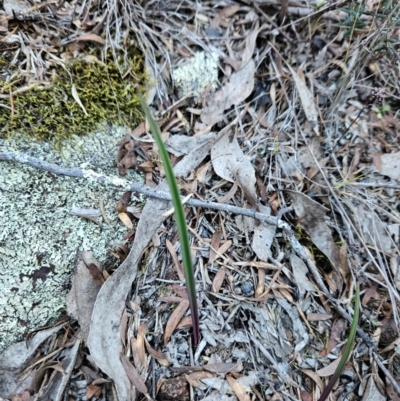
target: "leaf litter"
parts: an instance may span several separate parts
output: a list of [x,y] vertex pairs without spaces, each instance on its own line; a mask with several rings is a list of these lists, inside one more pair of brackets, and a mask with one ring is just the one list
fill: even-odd
[[[399,361],[395,352],[398,291],[396,223],[398,225],[396,156],[398,149],[393,123],[397,118],[389,113],[381,119],[371,108],[360,114],[360,130],[354,126],[341,138],[353,118],[355,100],[364,106],[375,82],[362,71],[365,66],[371,73],[392,60],[386,56],[367,63],[355,37],[329,21],[344,21],[344,12],[340,8],[272,2],[266,9],[260,1],[208,6],[205,2],[193,15],[190,2],[183,1],[161,12],[157,7],[134,8],[133,29],[144,49],[152,49],[150,61],[159,81],[153,107],[163,132],[168,136],[167,147],[178,170],[183,195],[238,205],[273,215],[285,210],[279,217],[297,228],[296,236],[331,292],[326,294],[304,260],[289,247],[285,231],[258,221],[204,208],[186,207],[199,297],[203,339],[193,355],[185,316],[186,299],[181,291],[182,277],[175,268],[180,265],[181,253],[173,218],[162,215],[171,208],[168,202],[148,200],[140,215],[123,209],[125,225],[140,217],[129,256],[102,285],[94,307],[88,344],[90,353],[81,366],[87,372],[100,368],[114,383],[119,400],[134,394],[131,386],[153,398],[167,396],[175,386],[175,398],[186,397],[188,384],[199,399],[311,399],[321,393],[324,384],[317,374],[333,372],[349,327],[337,312],[335,296],[351,314],[354,276],[359,279],[366,293],[362,326],[380,330],[378,350],[389,362],[386,372],[368,358],[368,346],[359,341],[348,365],[355,375],[345,374],[334,391],[334,400],[351,390],[356,399],[376,399],[394,391],[388,373],[396,377]],[[169,72],[195,56],[199,48],[210,54],[218,54],[219,81],[202,87],[196,100],[165,90],[175,79]],[[144,126],[123,139],[116,157],[122,174],[141,165],[149,185],[159,185],[164,171]],[[395,72],[383,67],[386,79],[378,82],[393,95],[398,88]],[[257,105],[253,90],[260,81],[274,102]],[[324,23],[318,31],[303,17],[316,12]],[[377,37],[359,30],[368,44],[373,45]],[[326,111],[336,103],[334,121],[326,119]],[[214,361],[227,369],[205,370]],[[275,21],[275,13],[285,20],[280,26]],[[352,51],[359,63],[346,59]],[[389,381],[378,381],[377,370]],[[244,367],[239,371],[231,369],[236,364]],[[372,23],[367,13],[360,17]],[[98,40],[96,36],[86,36],[86,40]],[[154,361],[150,364],[144,363],[145,357]],[[179,369],[186,369],[182,378]],[[93,274],[87,278],[96,281]]]

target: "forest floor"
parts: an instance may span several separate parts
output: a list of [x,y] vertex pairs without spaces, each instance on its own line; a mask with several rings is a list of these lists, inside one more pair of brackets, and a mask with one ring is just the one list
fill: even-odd
[[[25,342],[13,345],[0,356],[0,397],[12,400],[219,400],[226,401],[275,400],[317,401],[335,371],[348,338],[354,310],[356,284],[360,286],[360,316],[354,349],[330,396],[332,400],[400,400],[400,347],[399,326],[400,274],[399,264],[400,234],[400,81],[400,3],[389,0],[339,1],[244,0],[200,1],[51,1],[40,3],[12,0],[0,12],[0,120],[3,137],[20,129],[10,123],[17,114],[25,134],[42,121],[25,124],[19,98],[33,89],[52,87],[60,64],[66,72],[75,60],[109,66],[112,59],[117,67],[118,85],[108,80],[107,70],[84,87],[74,77],[63,94],[73,109],[67,109],[83,121],[75,130],[94,126],[102,116],[127,128],[109,162],[121,179],[132,169],[142,175],[145,186],[161,192],[169,191],[159,153],[141,113],[135,91],[144,89],[173,164],[184,201],[194,264],[200,319],[201,339],[198,345],[193,344],[179,239],[170,203],[149,195],[143,203],[131,204],[132,190],[110,177],[109,185],[125,186],[114,212],[125,232],[110,254],[117,266],[101,266],[89,252],[79,252],[62,321],[26,337]],[[110,85],[109,102],[97,109],[103,95],[88,97],[99,79]],[[103,209],[95,218],[81,211],[88,224],[108,223]],[[46,131],[35,131],[36,140],[41,141],[52,126],[51,113]],[[74,69],[69,76],[84,75],[84,70]],[[47,173],[57,178],[59,169]],[[0,152],[0,160],[10,160]]]

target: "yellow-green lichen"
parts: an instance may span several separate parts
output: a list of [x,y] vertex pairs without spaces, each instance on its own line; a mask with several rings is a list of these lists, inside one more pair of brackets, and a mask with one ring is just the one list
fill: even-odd
[[[130,126],[135,126],[143,119],[137,92],[143,90],[147,80],[143,65],[143,56],[136,50],[128,54],[128,62],[125,66],[126,76],[122,75],[115,61],[110,57],[103,62],[92,55],[67,61],[62,65],[58,64],[51,69],[51,82],[47,85],[39,85],[18,94],[18,90],[26,86],[21,79],[13,79],[8,82],[0,78],[0,91],[3,95],[0,101],[0,137],[5,138],[17,135],[26,135],[42,140],[56,139],[60,143],[76,134],[80,135],[90,133],[104,122]],[[79,98],[73,96],[74,88]],[[4,96],[11,92],[13,96]]]

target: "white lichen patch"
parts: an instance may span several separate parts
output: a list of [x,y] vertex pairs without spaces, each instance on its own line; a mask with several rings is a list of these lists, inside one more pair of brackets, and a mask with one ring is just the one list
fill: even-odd
[[193,95],[195,102],[200,102],[203,95],[206,90],[212,91],[216,89],[218,85],[218,55],[214,53],[196,52],[194,56],[181,66],[177,68],[171,73],[180,98],[184,97],[188,95]]
[[[77,250],[84,251],[91,250],[94,256],[99,262],[108,266],[116,267],[121,263],[106,250],[115,249],[110,243],[123,242],[123,236],[128,230],[120,221],[115,207],[126,188],[116,188],[110,184],[102,185],[90,179],[79,179],[59,176],[18,163],[0,162],[0,315],[0,352],[10,344],[21,340],[23,334],[58,319],[66,306],[66,297],[74,267]],[[122,185],[124,181],[117,178],[118,169],[114,160],[118,142],[125,134],[124,129],[110,129],[97,132],[86,137],[77,137],[63,144],[61,149],[57,151],[53,143],[39,143],[19,140],[6,141],[0,139],[0,151],[19,151],[52,163],[67,167],[83,167],[113,177]],[[102,226],[69,212],[79,209],[91,209],[100,210],[101,200],[111,225],[106,224],[102,216],[95,217]],[[142,181],[141,177],[130,169],[125,177],[127,181]],[[139,201],[143,199],[133,198]]]

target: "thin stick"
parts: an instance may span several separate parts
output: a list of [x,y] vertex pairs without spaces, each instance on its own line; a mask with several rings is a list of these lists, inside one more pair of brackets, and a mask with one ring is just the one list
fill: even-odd
[[[17,152],[0,152],[0,161],[8,161],[21,163],[41,170],[47,171],[53,174],[67,176],[77,178],[85,178],[90,180],[94,180],[104,185],[110,185],[142,194],[159,200],[172,201],[170,193],[159,191],[139,183],[131,183],[119,177],[111,177],[97,173],[92,170],[88,170],[77,168],[66,168]],[[230,205],[222,204],[215,202],[203,201],[195,199],[189,199],[185,204],[189,206],[209,208],[230,213],[242,215],[255,218],[260,221],[277,226],[281,228],[280,222],[281,220],[276,217],[257,212],[251,209],[246,209]]]

